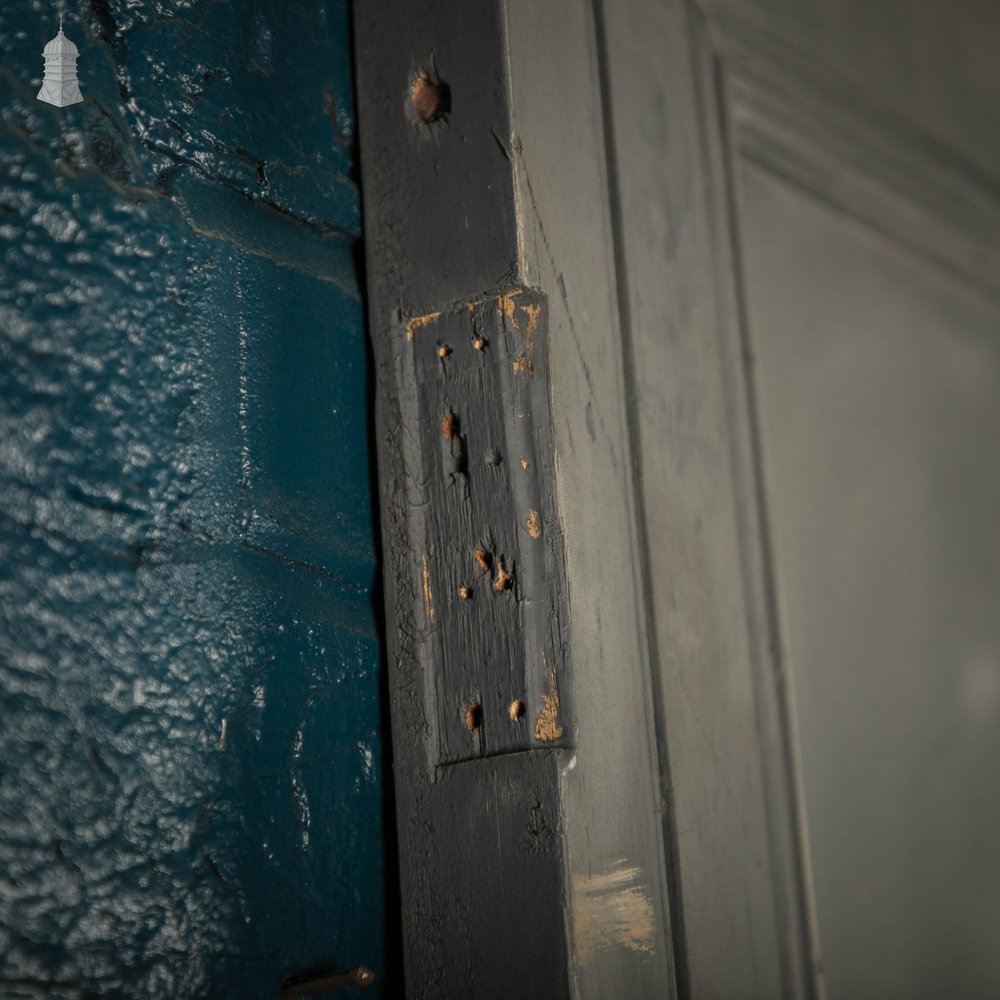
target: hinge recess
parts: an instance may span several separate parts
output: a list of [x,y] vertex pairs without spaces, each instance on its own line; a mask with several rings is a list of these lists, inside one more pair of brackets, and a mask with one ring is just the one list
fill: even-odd
[[415,545],[413,574],[422,609],[420,634],[430,766],[544,747],[568,746],[571,736],[567,713],[566,589],[561,532],[555,504],[554,461],[548,389],[547,300],[537,289],[515,288],[505,292],[402,321],[399,381],[403,421],[412,436],[405,442],[408,516]]

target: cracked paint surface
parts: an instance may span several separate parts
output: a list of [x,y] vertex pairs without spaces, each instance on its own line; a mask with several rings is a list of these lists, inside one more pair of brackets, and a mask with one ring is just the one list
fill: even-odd
[[61,110],[37,102],[42,46],[56,23],[48,3],[12,4],[0,11],[0,236],[4,251],[0,292],[0,982],[3,997],[273,997],[285,975],[364,963],[382,976],[384,902],[381,759],[364,337],[352,245],[359,234],[358,196],[352,173],[353,115],[346,4],[91,1],[66,6],[66,32],[78,44],[84,103]]

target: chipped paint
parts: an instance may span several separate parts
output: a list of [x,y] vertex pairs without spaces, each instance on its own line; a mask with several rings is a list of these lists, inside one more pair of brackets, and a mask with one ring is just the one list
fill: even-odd
[[534,373],[534,365],[531,359],[522,353],[512,364],[512,369],[515,374],[522,375],[528,378],[532,377]]
[[502,294],[497,297],[498,314],[506,318],[509,323],[513,326],[516,331],[520,329],[516,316],[516,304],[515,300],[521,295],[521,289],[516,289]]
[[655,950],[656,928],[654,907],[641,880],[642,871],[637,867],[630,867],[623,858],[605,872],[593,874],[573,874],[571,896],[574,956],[579,966],[589,965],[599,951],[618,945],[634,952],[653,954]]
[[537,329],[539,317],[541,310],[541,304],[536,304],[532,305],[522,305],[520,309],[528,315],[528,324],[524,334],[526,347],[530,350],[532,346],[532,339]]
[[423,570],[423,589],[425,601],[425,606],[428,619],[433,625],[435,617],[435,612],[431,587],[428,560],[426,553],[422,560]]
[[525,523],[529,534],[532,539],[538,539],[541,535],[541,521],[537,510],[530,509]]
[[[548,677],[550,692],[542,695],[542,709],[537,719],[534,731],[534,738],[539,741],[551,741],[561,739],[564,733],[564,728],[559,720],[560,699],[556,683],[554,670],[547,669],[546,673]],[[545,658],[543,653],[543,665],[545,662]]]
[[[562,537],[550,489],[551,421],[546,373],[548,304],[536,289],[506,287],[496,292],[433,305],[438,321],[414,338],[394,376],[409,396],[404,462],[413,485],[410,510],[423,529],[411,533],[410,573],[415,592],[417,623],[427,650],[428,751],[436,766],[487,757],[560,747],[571,733],[565,617],[558,613],[564,592]],[[474,696],[481,699],[484,738],[471,739],[460,714]],[[496,725],[518,697],[526,703],[523,725]],[[393,322],[400,344],[407,317],[431,307],[429,303]],[[527,351],[528,328],[534,329],[534,353]],[[423,552],[429,561],[421,580]],[[442,347],[451,350],[442,365]]]
[[408,319],[406,323],[407,337],[407,341],[413,341],[415,330],[424,328],[439,319],[442,314],[440,310],[425,315]]

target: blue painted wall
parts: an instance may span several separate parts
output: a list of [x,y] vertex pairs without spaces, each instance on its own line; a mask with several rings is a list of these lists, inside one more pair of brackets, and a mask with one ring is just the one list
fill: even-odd
[[346,3],[92,0],[64,5],[67,35],[78,44],[84,104],[60,110],[35,101],[42,70],[41,47],[57,30],[59,6],[19,0],[0,9],[0,713],[0,991],[3,997],[274,998],[284,976],[314,968],[345,969],[361,962],[385,973],[382,764],[365,347],[354,248],[361,229],[352,162],[354,120]]

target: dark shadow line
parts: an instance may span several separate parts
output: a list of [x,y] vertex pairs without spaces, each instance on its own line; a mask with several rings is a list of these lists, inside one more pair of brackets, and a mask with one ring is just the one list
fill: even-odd
[[[383,858],[383,930],[384,954],[379,991],[384,1000],[406,997],[403,952],[401,877],[397,825],[387,643],[388,638],[384,582],[384,551],[381,516],[382,497],[377,462],[378,448],[376,414],[378,388],[364,246],[364,210],[361,198],[361,237],[351,244],[360,296],[365,352],[365,421],[369,469],[370,515],[373,544],[376,560],[372,584],[371,605],[379,642],[378,700],[382,759],[381,775]],[[354,96],[354,129],[350,145],[350,177],[363,193],[363,166],[361,162],[359,134],[362,127],[358,95],[358,51],[354,27],[355,15],[354,4],[349,2],[347,14]]]

